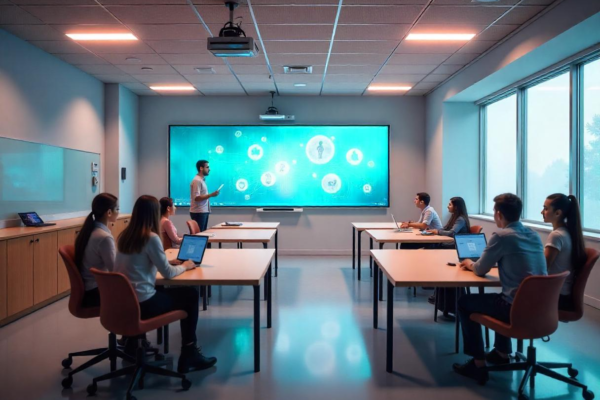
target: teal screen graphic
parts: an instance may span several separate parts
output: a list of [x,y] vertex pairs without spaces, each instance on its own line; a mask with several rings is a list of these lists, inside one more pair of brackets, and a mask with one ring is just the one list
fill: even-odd
[[203,159],[209,161],[210,173],[206,180],[209,192],[215,191],[223,184],[220,195],[210,199],[211,206],[232,207],[389,207],[389,126],[170,126],[170,155],[169,170],[170,196],[178,206],[190,206],[190,184],[196,173],[196,162]]

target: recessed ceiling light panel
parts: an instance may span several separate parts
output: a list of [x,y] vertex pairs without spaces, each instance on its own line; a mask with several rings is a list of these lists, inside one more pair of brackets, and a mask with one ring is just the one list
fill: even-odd
[[472,39],[476,35],[471,33],[410,33],[406,38],[406,40],[411,41],[467,41]]
[[369,86],[368,89],[370,91],[407,91],[411,89],[413,87],[409,86]]
[[74,40],[79,41],[138,41],[137,37],[130,33],[68,33],[65,35]]
[[195,87],[188,85],[153,85],[155,86],[150,86],[150,89],[157,91],[195,91],[196,89]]

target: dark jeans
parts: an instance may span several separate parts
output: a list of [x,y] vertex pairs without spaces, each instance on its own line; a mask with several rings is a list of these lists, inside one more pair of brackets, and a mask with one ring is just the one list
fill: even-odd
[[[473,357],[477,360],[481,360],[485,359],[484,343],[482,335],[482,328],[480,324],[471,320],[470,316],[475,313],[487,315],[504,322],[510,322],[510,316],[511,304],[506,301],[501,294],[473,294],[461,296],[458,303],[458,313],[460,320],[464,341],[464,353]],[[512,353],[512,340],[495,332],[495,341],[494,346],[498,351],[508,354]]]
[[141,315],[142,320],[149,319],[176,310],[184,310],[188,316],[180,321],[182,341],[182,346],[191,343],[196,343],[196,329],[198,320],[199,308],[199,293],[194,287],[174,287],[155,292],[154,296],[147,300],[140,303]]
[[572,296],[573,295],[560,295],[559,298],[559,310],[570,311],[574,311],[575,308],[574,303]]
[[100,297],[99,290],[97,287],[95,288],[84,292],[84,294],[82,302],[82,306],[85,308],[99,307],[100,305]]
[[191,219],[197,222],[201,232],[207,230],[208,228],[208,221],[210,213],[190,213],[190,215]]

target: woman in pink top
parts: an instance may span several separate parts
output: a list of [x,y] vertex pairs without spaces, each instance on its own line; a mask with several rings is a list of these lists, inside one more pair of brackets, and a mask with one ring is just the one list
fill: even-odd
[[179,248],[181,241],[182,243],[183,238],[178,236],[177,231],[174,225],[170,220],[170,216],[175,214],[176,208],[173,202],[173,199],[168,197],[164,197],[160,199],[161,213],[161,235],[163,242],[163,246],[165,250],[169,248]]

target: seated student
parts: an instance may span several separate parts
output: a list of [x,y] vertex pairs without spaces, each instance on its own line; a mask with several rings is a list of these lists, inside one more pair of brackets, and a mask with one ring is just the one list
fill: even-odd
[[85,220],[84,224],[75,241],[75,264],[79,268],[84,284],[85,291],[83,302],[83,307],[98,307],[100,303],[99,291],[94,277],[89,270],[93,267],[105,271],[113,271],[116,253],[114,237],[108,227],[108,223],[116,221],[119,212],[117,196],[107,193],[101,193],[92,200],[92,210]]
[[585,251],[579,206],[575,196],[557,193],[548,196],[544,203],[542,213],[544,222],[552,224],[553,230],[548,237],[544,251],[549,274],[556,274],[566,271],[572,272],[567,277],[561,292],[559,300],[559,309],[568,310],[573,308],[571,292],[573,283],[579,269],[585,264],[587,257]]
[[[145,195],[138,198],[134,206],[130,223],[120,236],[118,242],[118,251],[115,264],[115,271],[123,274],[128,277],[133,286],[140,304],[141,315],[142,321],[175,310],[182,310],[187,313],[187,317],[180,321],[181,328],[182,344],[181,352],[178,363],[178,371],[183,374],[191,370],[199,370],[212,367],[218,361],[213,357],[205,357],[197,346],[196,331],[199,310],[198,306],[199,298],[198,291],[192,287],[172,287],[157,291],[155,287],[155,281],[157,270],[167,279],[177,276],[188,270],[195,268],[195,264],[190,260],[183,263],[168,261],[159,236],[160,207],[158,201],[155,197]],[[133,341],[129,340],[128,345]]]
[[[401,224],[401,228],[416,228],[421,230],[432,229],[441,229],[442,225],[439,217],[436,211],[430,205],[430,198],[429,194],[422,192],[416,194],[416,196],[414,200],[415,206],[421,210],[421,214],[419,220],[415,222],[408,221]],[[417,249],[425,247],[427,246],[423,244],[413,243],[405,243],[401,244],[401,249]]]
[[486,363],[499,364],[510,362],[509,355],[512,351],[511,339],[496,333],[494,350],[485,355],[481,325],[471,320],[469,315],[476,313],[487,315],[505,322],[510,322],[510,312],[512,303],[518,287],[525,278],[532,275],[546,275],[546,264],[541,239],[537,233],[523,225],[519,220],[522,210],[522,201],[518,196],[508,193],[494,197],[494,221],[501,230],[493,234],[481,257],[477,262],[467,259],[460,263],[461,269],[473,271],[477,276],[484,276],[493,267],[497,265],[503,293],[475,294],[462,296],[458,303],[458,314],[461,322],[464,341],[464,352],[474,358],[463,364],[454,363],[453,369],[458,373],[476,380],[483,385],[488,379],[488,372],[480,367],[484,367]]
[[161,219],[160,223],[161,229],[161,235],[163,239],[163,242],[169,243],[170,241],[170,246],[167,248],[179,248],[183,238],[178,236],[177,231],[174,225],[170,220],[170,216],[175,214],[176,208],[173,202],[173,199],[168,197],[164,197],[160,199],[161,215]]

